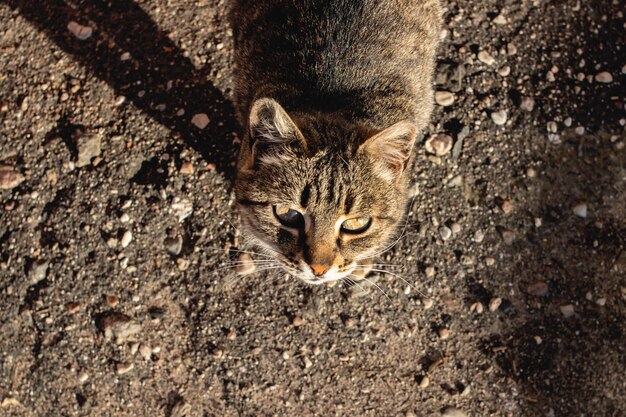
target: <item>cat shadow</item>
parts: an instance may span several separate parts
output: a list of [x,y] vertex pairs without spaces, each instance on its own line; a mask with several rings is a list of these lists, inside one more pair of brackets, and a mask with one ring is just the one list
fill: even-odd
[[[110,2],[84,0],[70,4],[62,0],[3,0],[6,4],[48,37],[60,48],[112,88],[117,96],[123,96],[136,107],[156,121],[169,129],[187,145],[199,152],[207,163],[215,164],[216,169],[231,181],[234,176],[233,164],[235,152],[232,133],[238,130],[231,103],[210,80],[210,65],[198,69],[178,46],[163,32],[146,12],[132,0],[117,0]],[[67,25],[71,20],[93,28],[93,35],[85,40],[79,40],[69,31]],[[208,116],[208,124],[202,130],[191,122],[192,117],[202,112]]]

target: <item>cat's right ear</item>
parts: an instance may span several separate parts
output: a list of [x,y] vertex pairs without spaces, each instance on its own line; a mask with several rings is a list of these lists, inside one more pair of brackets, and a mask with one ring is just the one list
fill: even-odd
[[254,102],[250,112],[249,121],[249,162],[253,164],[260,161],[275,159],[286,154],[289,146],[295,143],[302,146],[306,146],[301,133],[293,121],[281,105],[273,99],[267,98],[263,98]]

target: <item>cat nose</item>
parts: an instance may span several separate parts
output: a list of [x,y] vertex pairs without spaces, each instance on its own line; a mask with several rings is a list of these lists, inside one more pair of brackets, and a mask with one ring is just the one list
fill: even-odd
[[331,268],[331,265],[323,264],[311,264],[309,265],[313,272],[315,276],[321,276]]

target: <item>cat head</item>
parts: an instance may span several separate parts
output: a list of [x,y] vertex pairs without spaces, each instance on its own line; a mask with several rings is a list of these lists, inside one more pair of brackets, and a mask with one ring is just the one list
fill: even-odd
[[281,263],[287,271],[310,284],[318,284],[349,277],[373,257],[386,250],[402,226],[407,203],[407,169],[418,129],[410,121],[401,121],[381,131],[367,131],[346,121],[319,114],[288,114],[275,100],[265,98],[254,102],[249,117],[248,130],[240,152],[236,185],[236,193],[245,236]]

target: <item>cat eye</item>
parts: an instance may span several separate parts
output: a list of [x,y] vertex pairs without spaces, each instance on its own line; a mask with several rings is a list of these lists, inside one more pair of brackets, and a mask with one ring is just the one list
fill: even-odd
[[287,227],[293,227],[295,228],[304,226],[304,219],[303,215],[299,212],[288,207],[284,205],[276,205],[272,207],[275,216],[280,222],[282,224]]
[[363,233],[370,227],[371,223],[371,218],[367,217],[359,217],[357,218],[349,219],[343,222],[341,226],[341,231],[350,234],[359,234]]

